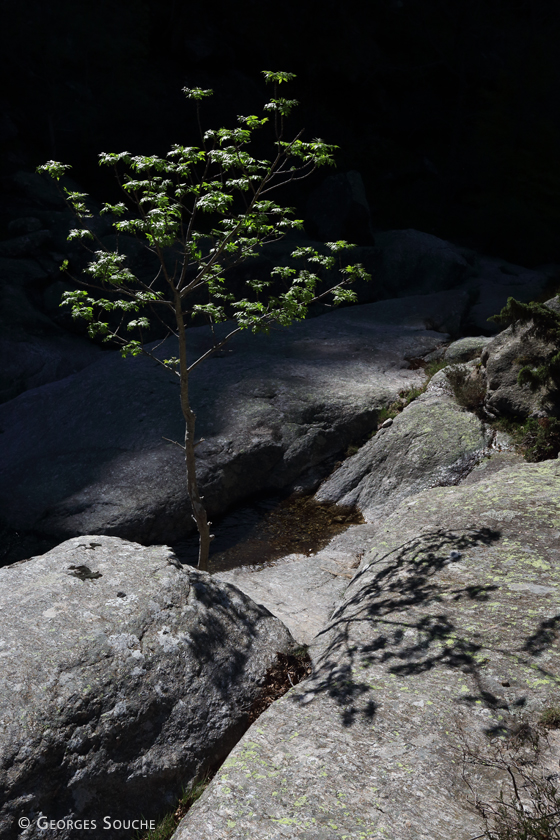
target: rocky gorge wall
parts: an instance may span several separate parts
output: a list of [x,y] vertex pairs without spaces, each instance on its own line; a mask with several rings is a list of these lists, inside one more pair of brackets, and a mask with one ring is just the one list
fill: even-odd
[[[251,495],[280,489],[316,492],[316,500],[356,505],[365,519],[313,556],[294,555],[264,569],[241,569],[211,577],[182,567],[171,550],[158,544],[184,537],[190,526],[181,452],[161,438],[181,439],[182,426],[175,384],[145,359],[124,360],[87,342],[56,319],[56,243],[63,238],[65,220],[46,205],[36,211],[41,227],[13,238],[0,256],[5,400],[0,407],[0,493],[5,560],[22,560],[0,571],[0,656],[3,662],[1,838],[40,837],[37,816],[92,818],[117,800],[130,815],[156,813],[233,747],[276,654],[293,650],[294,641],[309,644],[315,671],[254,723],[177,831],[176,840],[214,838],[370,838],[468,840],[484,829],[463,776],[464,743],[482,751],[526,721],[533,727],[557,695],[558,560],[560,556],[559,460],[527,465],[490,423],[493,413],[510,410],[524,417],[558,413],[557,392],[547,386],[535,391],[516,382],[528,331],[482,327],[511,294],[527,300],[545,291],[552,275],[485,258],[418,231],[387,231],[358,254],[375,273],[371,288],[360,289],[360,305],[322,314],[266,337],[242,336],[192,379],[200,434],[199,477],[212,517]],[[423,366],[435,359],[459,367],[485,390],[478,415],[462,406],[444,368],[417,399],[382,424],[382,412],[425,383]],[[557,738],[551,733],[536,765],[550,775],[558,765]],[[477,769],[479,795],[493,797],[498,777]],[[193,327],[188,334],[194,351],[209,345],[206,327]],[[263,265],[289,259],[281,242],[260,257]],[[19,816],[31,815],[29,830],[17,831]]]

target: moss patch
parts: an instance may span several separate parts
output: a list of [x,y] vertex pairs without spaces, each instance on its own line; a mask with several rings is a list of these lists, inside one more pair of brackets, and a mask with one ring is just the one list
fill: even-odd
[[531,418],[522,422],[509,418],[500,418],[494,423],[494,427],[500,431],[504,431],[512,437],[517,450],[529,462],[540,462],[557,457],[560,452],[560,419],[551,417],[535,419]]

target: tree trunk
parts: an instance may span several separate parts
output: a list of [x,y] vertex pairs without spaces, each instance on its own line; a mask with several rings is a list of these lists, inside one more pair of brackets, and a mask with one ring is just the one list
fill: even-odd
[[199,534],[199,547],[198,568],[204,571],[209,571],[209,549],[211,538],[206,511],[199,494],[196,472],[196,465],[194,448],[195,418],[194,412],[187,406],[186,412],[183,404],[183,413],[186,421],[185,434],[185,454],[187,478],[187,489],[193,512],[193,517],[196,523]]
[[178,291],[174,288],[175,304],[175,313],[178,331],[179,346],[181,406],[185,422],[185,432],[184,445],[187,481],[187,490],[199,535],[199,547],[198,568],[207,572],[209,568],[209,546],[212,538],[210,534],[206,511],[200,496],[196,475],[195,444],[195,423],[196,417],[190,406],[188,387],[188,364],[186,350],[186,339],[181,300]]

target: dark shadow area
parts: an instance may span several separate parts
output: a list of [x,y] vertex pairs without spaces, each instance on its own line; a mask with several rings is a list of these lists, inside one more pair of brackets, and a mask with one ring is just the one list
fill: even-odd
[[49,551],[61,542],[59,538],[40,535],[30,531],[23,531],[12,528],[7,525],[0,523],[0,568],[36,556],[43,554]]
[[[79,183],[118,199],[110,175],[97,167],[97,153],[102,150],[165,154],[172,142],[198,144],[197,124],[180,91],[183,85],[215,88],[216,96],[204,108],[208,126],[234,125],[237,114],[261,114],[262,68],[292,70],[298,75],[290,94],[302,103],[291,123],[306,128],[305,140],[318,136],[339,146],[339,171],[360,170],[371,199],[375,227],[420,229],[521,262],[536,265],[558,260],[558,85],[559,8],[553,1],[468,3],[464,0],[358,3],[285,2],[272,22],[267,4],[181,4],[173,0],[148,0],[140,5],[129,0],[85,6],[64,0],[46,5],[36,0],[5,4],[0,42],[4,59],[0,128],[3,176],[52,158],[73,163]],[[303,212],[307,194],[295,192],[288,200]],[[354,235],[361,224],[354,211],[346,220]],[[9,208],[1,209],[0,234],[10,221]],[[334,238],[348,238],[343,225]]]

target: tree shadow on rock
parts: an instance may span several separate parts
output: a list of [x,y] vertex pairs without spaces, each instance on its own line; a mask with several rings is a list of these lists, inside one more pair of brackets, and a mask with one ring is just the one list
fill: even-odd
[[524,651],[536,657],[540,655],[556,641],[560,632],[560,614],[541,621],[538,628],[527,640],[524,647]]
[[326,636],[327,646],[321,655],[306,695],[298,700],[306,702],[322,694],[328,695],[340,706],[344,725],[350,725],[360,718],[374,717],[376,706],[370,683],[355,677],[366,669],[381,665],[388,676],[413,677],[439,667],[473,673],[477,666],[476,656],[483,646],[475,638],[464,638],[453,617],[461,601],[484,603],[498,587],[494,584],[457,587],[438,578],[439,573],[461,560],[462,552],[490,545],[500,539],[500,532],[484,528],[458,533],[441,529],[418,536],[384,555],[378,556],[355,577],[348,591],[346,600],[334,613],[329,624],[319,636]]

